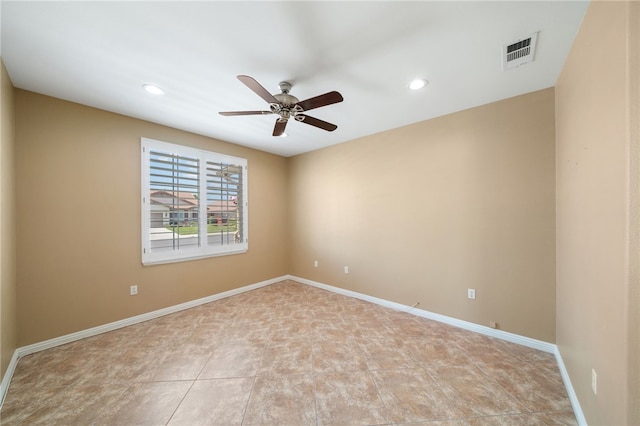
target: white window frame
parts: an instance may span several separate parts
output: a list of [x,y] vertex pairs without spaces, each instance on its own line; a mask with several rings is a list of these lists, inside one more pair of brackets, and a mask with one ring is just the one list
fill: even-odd
[[[186,261],[211,257],[244,253],[248,251],[248,167],[246,159],[226,155],[170,143],[142,137],[141,142],[141,163],[142,241],[142,264],[147,265]],[[151,163],[150,152],[154,151],[199,159],[199,194],[207,194],[206,162],[223,163],[242,166],[241,202],[239,231],[242,239],[232,244],[209,244],[207,236],[207,224],[208,220],[207,207],[207,202],[199,202],[198,209],[199,246],[169,250],[154,250],[151,245],[151,202],[149,196],[151,189],[150,174]]]

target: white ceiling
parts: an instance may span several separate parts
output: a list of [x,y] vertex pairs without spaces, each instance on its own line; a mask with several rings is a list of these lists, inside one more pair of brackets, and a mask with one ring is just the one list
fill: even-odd
[[[286,1],[116,2],[1,1],[2,57],[15,87],[135,117],[285,156],[290,156],[506,98],[554,86],[588,6],[586,1],[500,1],[496,2],[374,1],[339,2],[335,1]],[[242,73],[253,77],[272,93],[279,93],[278,83],[285,79],[293,84],[292,94],[301,100],[334,90],[341,92],[345,102],[313,110],[309,115],[339,125],[332,133],[299,122],[289,122],[286,139],[271,136],[275,120],[274,115],[227,117],[219,115],[219,111],[268,109],[268,105],[235,77]],[[501,47],[539,31],[535,61],[511,71],[502,72]],[[415,93],[406,88],[411,78],[426,78],[431,84]],[[153,83],[165,89],[166,95],[156,98],[140,88],[144,83]]]

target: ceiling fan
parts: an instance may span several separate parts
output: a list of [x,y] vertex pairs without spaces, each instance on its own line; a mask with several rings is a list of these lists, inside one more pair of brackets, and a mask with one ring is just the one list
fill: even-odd
[[273,136],[280,136],[284,133],[288,120],[292,118],[300,122],[304,123],[329,131],[333,131],[337,129],[337,125],[307,115],[305,112],[313,109],[344,101],[340,92],[333,91],[301,101],[297,98],[289,94],[292,85],[288,82],[284,81],[279,83],[281,93],[272,95],[252,77],[244,75],[238,75],[237,78],[249,88],[268,103],[270,109],[267,111],[239,111],[219,112],[222,116],[279,114],[273,132]]

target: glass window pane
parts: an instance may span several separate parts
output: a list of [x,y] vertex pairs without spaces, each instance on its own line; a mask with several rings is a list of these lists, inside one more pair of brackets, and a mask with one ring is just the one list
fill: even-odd
[[148,196],[150,211],[149,226],[150,240],[150,250],[153,252],[178,250],[200,246],[200,240],[198,219],[199,201],[199,159],[186,157],[170,153],[157,151],[150,151],[149,156],[149,191]]

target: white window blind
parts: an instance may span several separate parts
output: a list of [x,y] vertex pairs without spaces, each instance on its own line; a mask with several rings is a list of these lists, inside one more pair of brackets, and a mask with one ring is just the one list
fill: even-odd
[[142,260],[144,264],[162,263],[244,252],[248,250],[247,225],[247,160],[154,140],[141,138],[142,158]]

